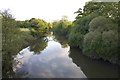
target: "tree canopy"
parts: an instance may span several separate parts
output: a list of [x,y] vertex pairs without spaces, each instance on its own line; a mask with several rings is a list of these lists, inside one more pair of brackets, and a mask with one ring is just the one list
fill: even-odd
[[75,13],[79,14],[76,16],[76,20],[73,23],[73,25],[69,35],[69,42],[70,46],[79,47],[81,50],[82,48],[83,54],[84,54],[91,57],[96,58],[104,58],[102,59],[107,60],[113,63],[118,63],[119,60],[118,55],[119,57],[118,50],[118,22],[119,18],[118,11],[118,3],[114,2],[106,3],[108,2],[87,2],[85,6],[84,7],[83,12],[81,8],[79,8],[79,10],[75,12]]

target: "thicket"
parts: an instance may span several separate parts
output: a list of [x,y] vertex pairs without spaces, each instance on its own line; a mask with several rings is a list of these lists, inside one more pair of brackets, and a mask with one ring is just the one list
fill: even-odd
[[87,2],[83,9],[84,10],[80,9],[74,13],[76,13],[78,14],[75,21],[74,20],[73,25],[69,35],[69,43],[71,47],[78,47],[82,50],[83,54],[84,54],[90,57],[95,58],[102,58],[102,59],[110,61],[110,62],[119,64],[119,55],[120,55],[118,51],[119,44],[118,43],[118,26],[119,20],[118,9],[118,3],[113,2],[109,3],[97,2]]
[[0,13],[2,17],[2,74],[3,78],[6,77],[12,77],[14,74],[13,70],[12,72],[12,68],[13,56],[15,55],[23,48],[29,45],[29,42],[34,39],[30,34],[29,32],[24,32],[19,29],[21,28],[16,27],[16,21],[13,17],[9,12],[10,11],[6,10],[2,12],[0,12]]
[[63,19],[53,22],[53,26],[52,29],[53,33],[58,35],[61,36],[68,37],[68,35],[69,35],[72,23],[72,22],[69,21],[65,18],[61,18]]

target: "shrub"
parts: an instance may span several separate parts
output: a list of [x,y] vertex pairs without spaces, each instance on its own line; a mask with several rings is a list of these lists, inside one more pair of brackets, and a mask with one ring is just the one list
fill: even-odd
[[95,18],[89,23],[90,29],[89,27],[89,31],[93,31],[97,29],[101,31],[102,31],[106,28],[105,25],[105,24],[109,23],[108,20],[104,17],[100,16]]
[[69,32],[71,28],[72,23],[70,21],[62,19],[63,20],[58,21],[53,23],[53,30],[54,34],[56,34],[62,36],[68,37]]
[[85,35],[83,45],[84,45],[83,48],[83,53],[86,55],[97,57],[101,57],[106,60],[108,60],[114,63],[116,63],[118,60],[118,38],[117,25],[114,24],[109,21],[107,20],[109,19],[100,16],[95,18],[90,22],[89,26],[90,25],[89,33],[88,33]]
[[95,14],[90,14],[90,15],[80,18],[78,18],[75,22],[74,20],[73,26],[70,32],[69,37],[69,42],[70,46],[76,46],[81,48],[82,50],[83,46],[83,43],[84,35],[90,31],[88,31],[89,29],[89,22],[94,18],[99,15]]

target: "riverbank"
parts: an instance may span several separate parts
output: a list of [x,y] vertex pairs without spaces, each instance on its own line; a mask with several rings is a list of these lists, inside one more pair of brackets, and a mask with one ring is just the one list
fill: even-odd
[[108,63],[120,66],[120,63],[119,56],[117,56],[117,60],[115,59],[116,57],[115,58],[113,57],[112,59],[108,57],[102,56],[100,56],[96,54],[91,54],[87,55],[84,53],[83,52],[82,50],[83,49],[81,49],[78,47],[71,46],[71,48],[75,48],[79,50],[82,51],[82,55],[86,56],[94,60],[101,60],[105,62],[110,62]]
[[96,60],[87,56],[83,54],[81,50],[79,48],[71,47],[70,48],[70,54],[69,55],[72,59],[75,64],[81,68],[84,73],[87,77],[88,78],[119,78],[119,71],[118,73],[119,69],[119,66],[114,64],[109,63],[111,62],[105,61],[102,59],[96,59]]
[[[103,56],[99,56],[95,54],[96,55],[85,55],[87,56],[91,58],[91,59],[98,60],[102,60],[106,62],[106,61],[112,63],[110,64],[115,64],[120,66],[120,62],[117,58],[117,61],[115,56],[115,59],[114,57],[112,58]],[[117,57],[118,57],[118,56],[117,55]]]

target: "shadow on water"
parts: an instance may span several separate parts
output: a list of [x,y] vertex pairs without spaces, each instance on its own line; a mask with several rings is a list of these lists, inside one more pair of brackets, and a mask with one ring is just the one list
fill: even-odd
[[89,57],[82,55],[82,52],[77,48],[71,48],[70,51],[69,57],[71,57],[74,63],[81,68],[81,69],[88,78],[118,78],[119,76],[118,70],[118,66],[116,65],[111,64],[108,62],[106,62],[102,60],[98,60],[90,59]]

